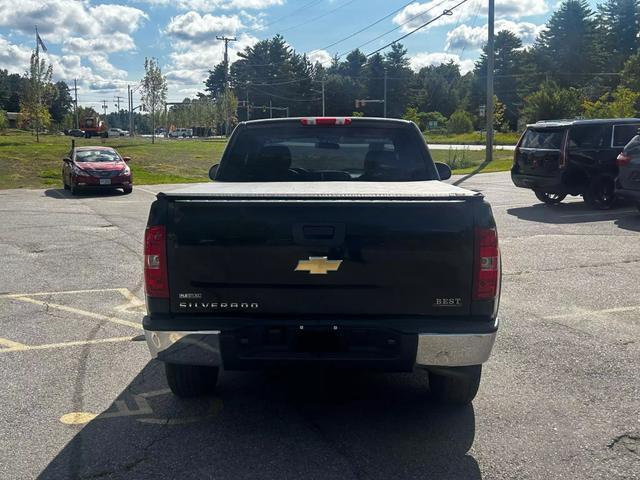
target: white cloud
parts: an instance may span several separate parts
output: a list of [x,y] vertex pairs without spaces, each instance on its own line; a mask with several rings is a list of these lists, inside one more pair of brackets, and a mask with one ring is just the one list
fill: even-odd
[[32,51],[26,47],[15,45],[11,43],[0,34],[0,67],[7,70],[11,73],[23,74],[28,70]]
[[433,53],[423,52],[410,57],[410,66],[414,71],[418,71],[422,68],[428,66],[434,66],[452,61],[460,66],[461,73],[465,74],[473,70],[475,63],[473,60],[461,60],[459,55],[442,52]]
[[325,50],[317,50],[311,52],[307,54],[309,61],[314,64],[318,62],[324,66],[328,66],[331,62],[333,58],[330,53]]
[[[488,34],[488,29],[487,25],[479,27],[471,27],[467,25],[461,25],[447,33],[446,49],[466,49],[473,50],[480,49],[486,43]],[[538,25],[527,22],[515,22],[508,20],[497,20],[495,28],[496,32],[507,30],[512,32],[520,38],[525,46],[532,45],[540,32],[544,29],[544,25]]]
[[90,55],[88,57],[89,62],[95,67],[96,71],[109,77],[116,78],[127,78],[127,72],[123,70],[116,67],[107,60],[106,56],[98,54]]
[[150,4],[154,6],[158,6],[169,7],[174,6],[181,10],[194,10],[200,12],[212,12],[222,9],[226,10],[241,9],[264,10],[271,7],[283,5],[286,0],[137,0],[140,2]]
[[109,35],[85,38],[79,37],[70,37],[64,40],[62,47],[64,52],[86,55],[92,54],[96,52],[109,52],[132,51],[136,49],[133,39],[127,34],[115,32]]
[[[402,31],[407,32],[412,30],[443,13],[444,8],[452,5],[440,5],[441,0],[433,0],[425,3],[416,2],[409,5],[393,18],[393,23],[397,25],[403,25]],[[496,0],[496,18],[516,18],[545,14],[549,8],[546,0]],[[453,24],[473,18],[487,18],[487,0],[472,0],[454,10],[452,15],[442,17],[427,28]]]
[[201,15],[193,10],[185,14],[172,17],[169,23],[165,29],[164,33],[182,42],[199,43],[210,43],[215,40],[216,35],[231,35],[243,28],[243,24],[238,16],[214,16],[210,14]]

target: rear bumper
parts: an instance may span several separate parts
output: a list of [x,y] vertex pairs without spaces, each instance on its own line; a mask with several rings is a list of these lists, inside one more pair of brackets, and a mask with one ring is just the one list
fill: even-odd
[[514,185],[521,188],[525,188],[533,190],[539,190],[550,193],[570,193],[568,188],[563,184],[560,177],[547,177],[514,173],[512,172],[511,177]]
[[621,188],[620,184],[616,184],[616,188],[615,192],[617,197],[630,200],[636,201],[640,201],[640,190],[634,190]]
[[[484,364],[489,358],[497,335],[498,323],[497,319],[489,330],[476,333],[453,332],[449,333],[428,333],[409,334],[374,328],[347,329],[346,334],[350,339],[355,334],[365,338],[365,342],[352,349],[327,352],[319,351],[302,351],[283,344],[282,348],[266,348],[261,339],[267,330],[260,330],[259,336],[254,329],[225,332],[218,330],[186,331],[152,330],[145,327],[145,336],[152,357],[168,363],[224,367],[230,370],[245,370],[267,366],[289,364],[320,364],[345,367],[357,367],[378,368],[386,370],[409,371],[416,365],[423,366],[454,367]],[[322,330],[322,334],[343,330],[336,326]],[[283,336],[289,337],[290,332],[283,329]],[[258,348],[249,348],[254,343],[260,344]]]

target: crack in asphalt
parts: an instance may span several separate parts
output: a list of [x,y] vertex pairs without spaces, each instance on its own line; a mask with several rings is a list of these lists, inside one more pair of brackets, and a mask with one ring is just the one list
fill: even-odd
[[640,435],[625,433],[614,438],[610,444],[608,444],[608,448],[612,450],[617,449],[621,449],[625,450],[630,453],[640,457]]

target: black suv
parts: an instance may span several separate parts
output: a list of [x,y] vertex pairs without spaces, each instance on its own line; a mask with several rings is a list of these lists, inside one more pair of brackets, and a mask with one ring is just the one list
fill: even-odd
[[513,166],[511,171],[514,184],[518,187],[532,189],[540,201],[549,204],[558,204],[568,195],[582,195],[587,203],[594,208],[603,209],[610,208],[615,202],[615,179],[618,173],[616,159],[626,145],[637,133],[640,126],[640,119],[575,120],[544,121],[528,126],[516,147]]

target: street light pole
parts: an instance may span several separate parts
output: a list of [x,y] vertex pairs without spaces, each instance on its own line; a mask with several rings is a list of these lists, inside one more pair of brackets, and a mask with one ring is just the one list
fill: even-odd
[[495,57],[494,37],[495,29],[495,0],[489,0],[488,19],[487,70],[487,91],[486,128],[487,132],[486,145],[486,164],[493,160],[493,140],[494,131],[493,127],[494,113],[494,79]]
[[322,82],[322,115],[324,118],[325,114],[325,79],[323,78],[321,82]]

